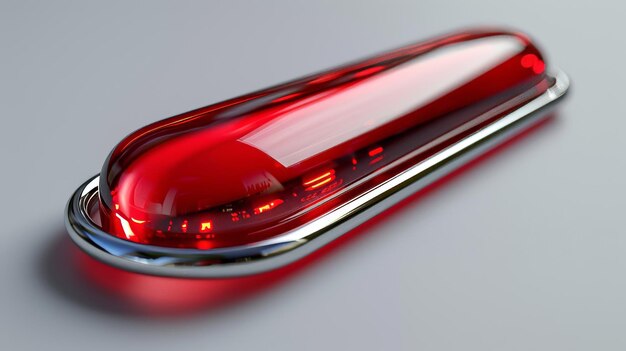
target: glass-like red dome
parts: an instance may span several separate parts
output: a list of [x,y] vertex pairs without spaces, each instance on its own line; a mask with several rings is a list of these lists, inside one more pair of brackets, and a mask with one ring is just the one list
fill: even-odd
[[102,168],[99,189],[102,226],[111,234],[129,241],[160,246],[205,249],[245,245],[286,233],[358,196],[368,189],[476,131],[504,113],[522,105],[545,91],[550,85],[542,56],[526,37],[513,33],[476,31],[458,34],[408,46],[361,61],[202,108],[151,124],[131,134],[115,147]]

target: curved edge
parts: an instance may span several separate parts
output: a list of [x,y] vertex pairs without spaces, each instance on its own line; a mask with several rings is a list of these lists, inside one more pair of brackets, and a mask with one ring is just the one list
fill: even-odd
[[71,238],[81,249],[91,256],[105,263],[122,269],[145,274],[189,278],[220,278],[250,275],[269,271],[289,264],[313,252],[429,184],[502,141],[521,128],[544,115],[546,108],[566,94],[570,85],[569,77],[561,70],[554,70],[552,75],[555,79],[554,85],[541,95],[484,128],[388,180],[375,188],[329,213],[305,225],[278,237],[245,246],[206,250],[165,248],[134,243],[117,238],[101,230],[89,217],[88,208],[97,191],[99,176],[94,176],[78,188],[70,198],[65,209],[65,224]]

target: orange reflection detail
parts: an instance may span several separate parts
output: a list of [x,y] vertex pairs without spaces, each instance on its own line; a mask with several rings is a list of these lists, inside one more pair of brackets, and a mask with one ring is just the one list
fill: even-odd
[[370,150],[368,153],[369,156],[372,157],[379,154],[383,152],[383,147],[377,147],[377,148]]
[[284,201],[280,199],[276,199],[262,206],[258,207],[254,209],[254,214],[257,215],[270,210],[283,203]]
[[323,185],[327,184],[335,179],[335,169],[331,169],[318,176],[316,176],[311,179],[305,180],[302,185],[305,186],[307,191],[316,189]]
[[204,233],[212,231],[213,228],[212,221],[205,221],[207,222],[202,222],[200,226],[200,232],[204,232]]
[[185,233],[187,232],[188,226],[188,220],[184,220],[181,226],[182,231]]

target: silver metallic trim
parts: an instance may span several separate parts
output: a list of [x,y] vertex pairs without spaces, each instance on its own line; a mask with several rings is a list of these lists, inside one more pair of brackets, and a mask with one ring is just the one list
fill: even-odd
[[245,246],[205,250],[168,248],[134,243],[117,238],[101,230],[90,214],[97,210],[98,176],[92,178],[79,187],[70,199],[66,208],[65,223],[71,238],[78,246],[92,256],[106,263],[126,270],[155,275],[195,278],[216,278],[249,275],[272,270],[296,261],[337,238],[485,151],[546,114],[546,108],[565,94],[569,87],[569,78],[562,72],[557,70],[552,75],[555,79],[554,85],[541,95],[464,139],[384,182],[360,196],[313,221],[280,236]]

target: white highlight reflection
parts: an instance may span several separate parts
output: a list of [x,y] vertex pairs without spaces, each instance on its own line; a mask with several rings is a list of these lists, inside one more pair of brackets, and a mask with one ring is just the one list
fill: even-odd
[[401,116],[426,104],[477,77],[499,62],[504,61],[520,52],[524,48],[520,41],[512,41],[508,36],[485,38],[424,54],[417,61],[400,66],[367,79],[348,89],[334,92],[312,102],[287,111],[270,122],[243,137],[239,140],[263,151],[286,167],[291,166],[326,150],[386,124]]

